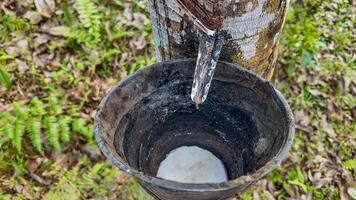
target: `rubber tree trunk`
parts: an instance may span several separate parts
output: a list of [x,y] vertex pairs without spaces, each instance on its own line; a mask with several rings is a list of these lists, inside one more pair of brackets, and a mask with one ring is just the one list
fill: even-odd
[[192,21],[188,16],[181,2],[189,4],[192,13],[202,21],[206,23],[219,28],[226,36],[226,41],[221,53],[219,60],[227,61],[233,63],[238,64],[255,72],[268,80],[272,77],[274,66],[278,52],[278,44],[288,5],[288,0],[150,0],[150,15],[153,27],[153,35],[155,43],[155,55],[157,61],[165,61],[180,58],[196,57],[199,44],[199,39],[202,32]]

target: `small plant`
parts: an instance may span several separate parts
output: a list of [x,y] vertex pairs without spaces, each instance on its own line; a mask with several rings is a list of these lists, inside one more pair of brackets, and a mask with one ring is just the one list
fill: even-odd
[[60,150],[59,136],[58,131],[58,124],[56,118],[53,116],[49,116],[44,118],[44,123],[47,135],[47,138],[49,143],[56,151]]
[[88,139],[92,138],[93,135],[91,130],[89,129],[85,126],[86,123],[84,119],[80,118],[73,120],[72,126],[73,130],[79,133]]
[[356,159],[351,159],[349,160],[348,160],[344,162],[343,163],[343,167],[348,170],[355,170],[356,168]]
[[138,183],[139,182],[134,181],[132,182],[124,188],[123,195],[124,199],[133,200],[148,200],[152,198],[148,195],[148,194],[144,192]]
[[300,187],[304,192],[307,192],[307,186],[304,181],[305,181],[304,178],[302,171],[301,172],[300,168],[297,167],[288,172],[287,177],[289,185],[290,184],[296,185]]
[[29,23],[24,20],[25,19],[18,18],[14,16],[7,15],[5,14],[1,11],[0,14],[0,44],[4,42],[6,39],[10,37],[10,33],[24,31],[28,31],[34,28],[33,27],[30,23]]
[[65,142],[69,142],[70,138],[70,128],[69,126],[71,118],[67,116],[60,118],[59,121],[59,127],[58,125],[59,134],[61,141]]
[[46,98],[45,103],[36,97],[35,96],[27,106],[19,102],[15,102],[12,104],[12,108],[10,112],[1,113],[0,118],[0,145],[10,144],[20,155],[23,151],[22,142],[24,138],[28,138],[34,148],[38,153],[43,154],[43,144],[46,142],[41,138],[46,138],[41,134],[45,133],[47,141],[52,148],[58,152],[61,148],[60,141],[65,142],[70,142],[70,135],[71,131],[76,132],[90,140],[92,137],[91,129],[88,128],[84,119],[75,117],[70,115],[64,115],[62,107],[56,96],[52,95]]
[[11,77],[10,79],[10,75],[5,69],[5,68],[0,65],[0,83],[4,85],[7,89],[10,89],[12,84]]
[[43,199],[51,199],[55,200],[60,199],[101,199],[107,197],[112,190],[117,186],[115,181],[115,177],[118,172],[118,170],[112,166],[105,162],[100,162],[95,164],[90,162],[85,156],[84,158],[80,159],[78,164],[71,169],[65,169],[61,174],[58,180],[44,196]]
[[[0,85],[4,85],[7,89],[10,89],[12,85],[12,82],[10,73],[6,70],[5,65],[6,65],[6,61],[13,58],[12,56],[8,55],[3,51],[0,50]],[[1,25],[0,28],[1,30]]]
[[[76,9],[79,14],[79,18],[83,25],[83,27],[87,29],[89,34],[92,38],[92,43],[90,43],[94,45],[97,44],[100,40],[100,33],[102,28],[102,24],[101,21],[102,17],[99,13],[97,6],[90,0],[76,0]],[[82,33],[77,29],[76,34],[77,33]]]
[[29,138],[31,141],[33,145],[37,151],[38,152],[42,154],[43,153],[42,149],[41,132],[41,122],[39,118],[30,118],[28,122],[27,129],[28,134]]

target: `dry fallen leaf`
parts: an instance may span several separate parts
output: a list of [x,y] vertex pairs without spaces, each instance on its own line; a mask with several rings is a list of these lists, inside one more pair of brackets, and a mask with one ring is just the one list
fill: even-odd
[[45,50],[47,49],[43,48],[39,48],[34,52],[32,54],[32,59],[37,66],[43,67],[47,64],[46,55],[42,55]]
[[118,171],[120,172],[116,173],[115,179],[116,183],[121,184],[125,182],[126,181],[124,181],[126,177],[125,176],[123,172],[122,171]]
[[329,113],[339,113],[340,111],[340,110],[337,106],[334,101],[330,100],[328,100],[327,103],[327,108]]
[[307,126],[310,124],[310,120],[308,115],[306,111],[303,109],[300,110],[296,112],[295,113],[295,121],[301,125],[306,127]]
[[325,94],[320,92],[319,90],[315,89],[310,89],[309,92],[310,93],[314,96],[321,96],[326,97],[326,95]]
[[22,39],[20,40],[16,43],[18,48],[22,51],[20,52],[28,51],[29,49],[29,44],[27,40],[28,39]]
[[321,128],[328,133],[329,137],[334,138],[337,136],[334,130],[330,125],[327,120],[326,115],[322,115],[321,121],[320,124]]
[[20,185],[16,185],[14,188],[15,190],[18,194],[22,194],[26,199],[32,200],[33,199],[31,195],[30,195],[28,191],[28,187],[26,187],[22,185],[18,184]]
[[130,47],[135,49],[140,50],[145,48],[147,43],[145,39],[144,35],[135,35],[130,41],[129,43]]
[[144,25],[149,23],[149,21],[147,17],[145,17],[147,16],[141,13],[133,13],[133,16],[134,20],[132,21],[132,25],[140,29],[144,27]]
[[34,43],[36,48],[37,47],[48,42],[50,38],[50,36],[46,34],[38,34],[34,39]]
[[45,185],[49,185],[52,183],[48,180],[46,180],[36,174],[35,173],[35,172],[40,164],[41,163],[36,161],[38,160],[31,160],[29,163],[27,168],[31,177],[39,183]]
[[111,192],[110,194],[109,192],[108,198],[107,196],[108,200],[115,200],[119,199],[118,196],[119,195],[115,192]]
[[131,23],[133,20],[133,16],[131,6],[128,4],[129,5],[125,6],[125,11],[124,9],[123,15],[127,21],[126,20],[126,25],[131,25]]
[[69,35],[70,31],[70,28],[65,26],[57,26],[55,27],[51,27],[48,31],[48,33],[54,36],[65,36]]
[[300,199],[303,200],[312,200],[312,195],[309,193],[305,194],[304,194],[300,196]]
[[275,186],[272,181],[268,181],[267,186],[267,190],[271,192],[272,193],[276,190]]
[[48,18],[50,18],[55,9],[55,1],[53,0],[34,0],[35,5],[37,9],[37,11],[45,17]]
[[29,20],[31,24],[38,24],[42,19],[42,17],[40,13],[33,11],[28,11],[24,14],[23,18],[24,16],[24,18]]
[[253,200],[261,200],[261,199],[258,193],[256,192],[258,191],[254,191],[253,196]]
[[17,68],[20,73],[22,73],[26,72],[29,68],[26,63],[27,62],[21,61],[23,60],[16,59],[15,61],[17,65]]
[[16,15],[15,8],[12,6],[10,5],[14,2],[7,0],[6,0],[0,4],[1,8],[5,14],[11,16],[16,17]]
[[341,183],[337,184],[339,185],[340,191],[340,199],[343,200],[351,200],[351,198],[349,198],[349,196],[347,192],[345,190],[344,186],[341,186]]
[[21,51],[18,47],[12,46],[8,46],[4,48],[6,49],[5,50],[8,55],[15,57],[19,56]]
[[317,172],[313,175],[311,171],[309,169],[308,173],[308,177],[309,179],[313,184],[316,189],[318,189],[324,186],[326,183],[331,181],[333,179],[329,178],[322,177],[322,173],[321,172]]
[[337,81],[338,86],[341,91],[344,92],[346,91],[346,85],[345,81],[343,77],[340,77]]

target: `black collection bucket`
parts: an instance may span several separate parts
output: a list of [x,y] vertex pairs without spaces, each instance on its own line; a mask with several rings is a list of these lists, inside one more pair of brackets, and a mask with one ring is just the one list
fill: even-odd
[[[276,167],[286,155],[292,143],[294,136],[294,125],[292,113],[289,106],[283,96],[266,81],[253,73],[236,65],[223,62],[218,62],[207,100],[197,108],[190,98],[190,94],[196,59],[181,59],[168,62],[158,63],[140,70],[124,79],[107,94],[100,104],[95,116],[95,134],[96,140],[103,154],[114,164],[128,174],[136,178],[144,189],[156,199],[169,200],[189,199],[190,200],[225,199],[241,192]],[[205,184],[183,183],[167,180],[156,177],[157,170],[162,161],[170,151],[181,146],[197,146],[210,151],[221,160],[227,171],[228,181],[221,183],[209,183]]]

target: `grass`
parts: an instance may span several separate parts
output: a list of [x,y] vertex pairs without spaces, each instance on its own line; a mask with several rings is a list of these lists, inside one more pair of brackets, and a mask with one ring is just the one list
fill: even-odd
[[[11,16],[0,9],[0,199],[143,199],[147,198],[140,190],[138,183],[108,163],[98,150],[92,135],[93,112],[103,96],[118,80],[140,68],[154,63],[152,33],[145,1],[134,0],[129,3],[121,0],[110,1],[98,0],[75,0],[58,2],[55,13],[51,13],[51,18],[42,18],[40,23],[34,24],[24,17],[25,11],[35,11],[35,6],[30,3],[15,3],[20,11]],[[336,199],[355,198],[355,142],[356,124],[354,123],[356,102],[356,87],[355,82],[356,70],[354,50],[355,36],[354,24],[355,20],[353,5],[347,0],[308,0],[304,1],[292,1],[283,33],[277,71],[273,83],[287,98],[295,115],[297,126],[296,138],[291,151],[282,165],[237,198],[245,200],[258,198],[265,199],[309,198],[314,199]],[[136,49],[130,43],[131,39],[141,38],[146,44],[145,49]],[[134,12],[139,21],[129,17]]]

